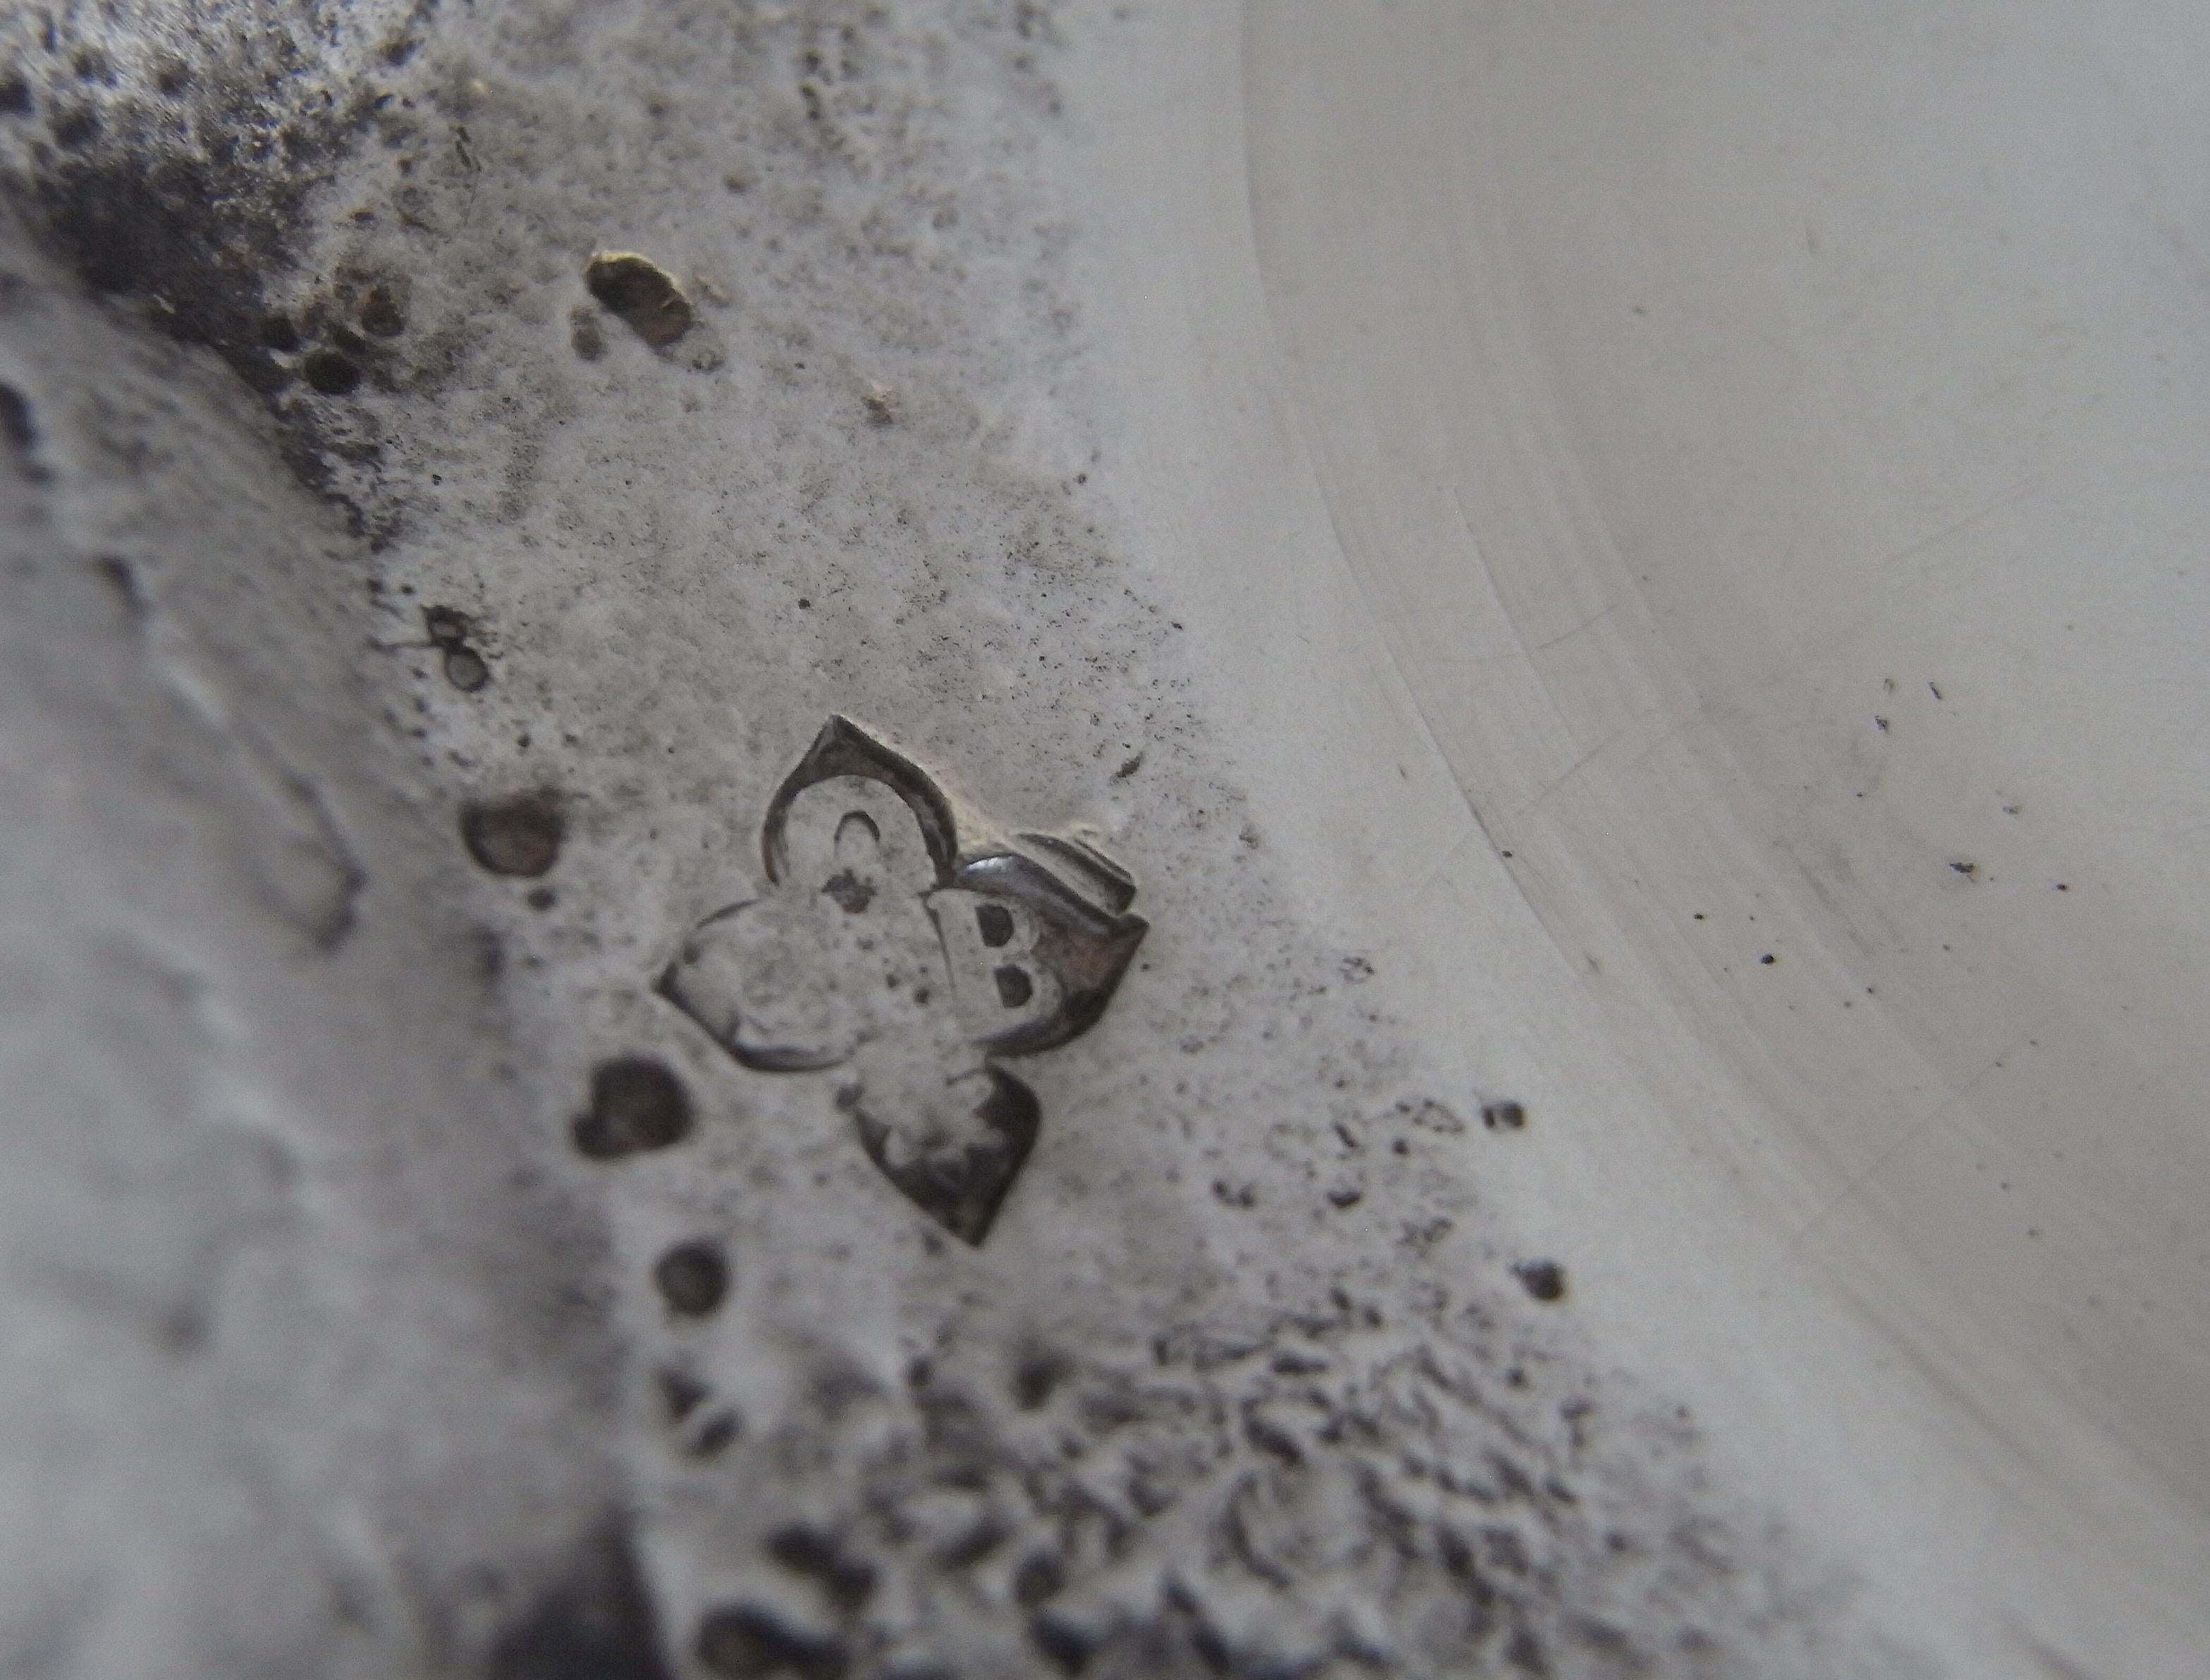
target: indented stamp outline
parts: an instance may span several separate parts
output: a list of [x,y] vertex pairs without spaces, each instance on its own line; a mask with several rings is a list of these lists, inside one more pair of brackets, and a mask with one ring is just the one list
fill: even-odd
[[1102,1015],[1148,928],[1131,909],[1137,885],[1118,864],[1081,840],[1036,832],[1002,836],[957,803],[919,766],[859,723],[833,716],[770,800],[760,833],[767,891],[706,916],[661,975],[656,988],[745,1067],[778,1074],[837,1069],[836,1107],[851,1115],[866,1155],[900,1192],[963,1241],[979,1245],[1033,1145],[1042,1116],[1035,1094],[998,1061],[1046,1050],[1080,1035]]

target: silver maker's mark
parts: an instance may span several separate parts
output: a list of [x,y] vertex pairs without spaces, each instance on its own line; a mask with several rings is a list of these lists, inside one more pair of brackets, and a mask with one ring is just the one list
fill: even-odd
[[1033,1145],[1041,1117],[1036,1095],[998,1061],[1045,1050],[1079,1036],[1102,1013],[1148,926],[1130,910],[1136,884],[1116,863],[1082,841],[1039,832],[999,836],[961,808],[917,765],[857,723],[831,717],[769,802],[760,839],[768,891],[709,916],[690,934],[658,988],[745,1067],[776,1073],[838,1069],[836,1105],[852,1117],[864,1150],[894,1187],[967,1242],[980,1244]]

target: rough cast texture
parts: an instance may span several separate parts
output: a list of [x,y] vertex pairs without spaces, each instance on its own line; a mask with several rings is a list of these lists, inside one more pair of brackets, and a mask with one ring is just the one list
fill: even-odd
[[[1316,940],[1277,883],[1173,619],[1172,558],[1118,548],[1113,471],[1086,426],[1083,326],[1050,184],[1055,27],[1039,4],[332,7],[264,3],[18,15],[4,33],[0,138],[13,207],[0,290],[5,430],[8,1058],[2,1668],[22,1675],[479,1672],[518,1680],[589,1675],[1898,1674],[1760,1508],[1706,1485],[1691,1421],[1578,1345],[1562,1257],[1522,1254],[1475,1199],[1482,1151],[1512,1147],[1475,1092],[1432,1089],[1367,956]],[[831,712],[860,718],[1004,824],[1088,831],[1137,872],[1152,932],[1104,1019],[1024,1070],[1044,1114],[1035,1152],[982,1248],[947,1242],[868,1162],[830,1073],[764,1076],[739,1067],[652,988],[689,927],[761,888],[757,829],[775,784]]]

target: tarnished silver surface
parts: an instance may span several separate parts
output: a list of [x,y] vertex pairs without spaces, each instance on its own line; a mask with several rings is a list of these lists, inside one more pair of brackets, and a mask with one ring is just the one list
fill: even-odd
[[2210,1642],[2210,1218],[2204,1002],[2203,213],[2189,186],[2209,30],[2183,9],[1968,5],[1917,18],[1808,4],[699,4],[133,3],[0,13],[0,1673],[389,1677],[2019,1676],[2192,1679]]

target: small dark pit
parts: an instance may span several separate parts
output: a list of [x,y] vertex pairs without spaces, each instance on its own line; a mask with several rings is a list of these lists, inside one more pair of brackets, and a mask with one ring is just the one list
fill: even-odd
[[846,1554],[831,1536],[802,1525],[792,1525],[776,1531],[766,1541],[767,1554],[784,1568],[816,1581],[834,1602],[846,1610],[855,1609],[873,1594],[876,1579],[873,1567]]
[[709,1397],[710,1391],[705,1383],[689,1373],[667,1368],[659,1373],[659,1382],[661,1397],[670,1419],[678,1423],[685,1418]]
[[720,1247],[707,1240],[691,1240],[677,1244],[663,1254],[653,1269],[654,1282],[671,1311],[684,1317],[702,1317],[712,1314],[724,1300],[728,1284],[728,1268]]
[[687,1449],[691,1457],[701,1459],[712,1458],[726,1449],[737,1436],[740,1425],[734,1413],[723,1411],[709,1418],[700,1427]]
[[479,865],[494,874],[533,879],[548,873],[558,859],[565,837],[565,820],[558,797],[548,791],[540,791],[499,801],[474,802],[462,807],[459,827],[466,849]]
[[102,133],[103,123],[99,112],[89,104],[75,106],[55,116],[51,126],[51,136],[56,145],[66,150],[79,150],[89,146]]
[[691,1104],[684,1085],[664,1064],[649,1057],[629,1056],[602,1062],[593,1071],[589,1109],[572,1123],[571,1134],[577,1150],[589,1158],[608,1160],[672,1146],[687,1136],[692,1127]]
[[396,337],[404,332],[407,323],[403,308],[392,289],[385,285],[377,285],[371,289],[361,306],[359,317],[363,329],[378,337]]
[[1502,1100],[1483,1104],[1480,1113],[1486,1129],[1518,1131],[1524,1128],[1526,1123],[1526,1115],[1523,1105],[1516,1101]]
[[1086,1669],[1093,1653],[1093,1641],[1082,1629],[1061,1617],[1042,1613],[1031,1618],[1029,1627],[1030,1639],[1038,1652],[1064,1675],[1079,1675]]
[[693,325],[693,309],[670,274],[649,258],[631,252],[601,252],[592,257],[583,274],[588,290],[603,308],[621,318],[650,346],[664,348],[681,337]]
[[353,359],[339,350],[325,348],[316,351],[305,359],[301,370],[310,387],[321,395],[334,396],[347,395],[359,388],[363,377],[361,368]]
[[1048,1553],[1039,1552],[1025,1556],[1016,1570],[1011,1585],[1016,1600],[1023,1609],[1031,1609],[1057,1595],[1064,1586],[1064,1570],[1057,1557]]
[[1038,1351],[1025,1355],[1017,1362],[1012,1375],[1011,1392],[1017,1405],[1024,1411],[1036,1411],[1047,1405],[1062,1381],[1072,1373],[1066,1359],[1054,1352]]
[[9,450],[20,455],[29,456],[37,449],[39,436],[31,403],[22,393],[12,386],[0,383],[0,440],[3,440]]
[[470,647],[459,646],[447,649],[442,661],[443,674],[450,686],[462,692],[474,693],[486,686],[492,679],[488,666],[480,655]]
[[848,914],[861,914],[866,910],[873,897],[875,890],[872,885],[860,879],[853,871],[847,869],[833,877],[824,885],[822,891]]
[[701,1621],[694,1646],[697,1663],[709,1672],[732,1680],[839,1680],[849,1665],[842,1644],[832,1638],[793,1627],[760,1605],[738,1604],[713,1610]]
[[1519,1263],[1512,1268],[1528,1294],[1537,1302],[1554,1302],[1562,1298],[1567,1291],[1565,1268],[1557,1262],[1548,1260],[1533,1260]]
[[541,1594],[516,1623],[499,1635],[483,1671],[488,1680],[672,1680],[661,1653],[649,1594],[641,1577],[627,1532],[618,1522],[610,1522],[580,1547],[567,1578]]

